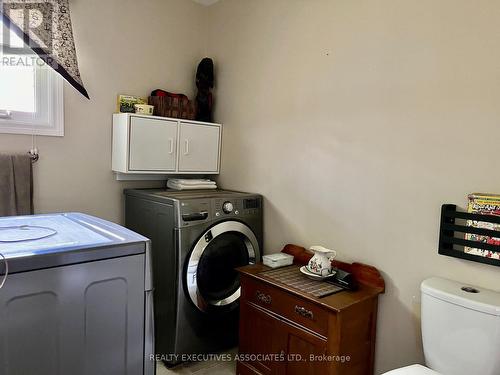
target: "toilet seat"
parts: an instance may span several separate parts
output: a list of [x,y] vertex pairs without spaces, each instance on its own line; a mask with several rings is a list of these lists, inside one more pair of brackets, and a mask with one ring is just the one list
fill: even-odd
[[428,368],[420,365],[410,365],[412,366],[408,366],[390,371],[382,375],[439,375],[439,373]]

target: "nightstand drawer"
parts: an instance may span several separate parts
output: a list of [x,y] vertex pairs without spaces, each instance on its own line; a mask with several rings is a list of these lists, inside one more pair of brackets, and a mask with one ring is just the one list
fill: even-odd
[[280,316],[326,337],[328,330],[328,312],[322,308],[298,296],[285,292],[274,286],[255,280],[247,278],[242,278],[242,298]]

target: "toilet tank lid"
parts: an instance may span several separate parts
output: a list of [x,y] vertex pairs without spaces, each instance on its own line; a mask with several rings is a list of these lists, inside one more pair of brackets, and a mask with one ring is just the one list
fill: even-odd
[[481,312],[493,315],[500,316],[500,293],[468,284],[437,277],[433,277],[423,281],[421,285],[421,293],[432,296],[441,300]]

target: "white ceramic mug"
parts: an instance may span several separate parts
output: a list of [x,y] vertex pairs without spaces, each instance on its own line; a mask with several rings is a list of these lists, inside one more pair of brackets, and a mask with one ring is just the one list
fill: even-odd
[[310,272],[322,276],[329,276],[332,272],[332,268],[331,261],[336,257],[336,251],[326,248],[322,246],[311,246],[310,249],[315,255],[310,259],[308,264],[306,268]]

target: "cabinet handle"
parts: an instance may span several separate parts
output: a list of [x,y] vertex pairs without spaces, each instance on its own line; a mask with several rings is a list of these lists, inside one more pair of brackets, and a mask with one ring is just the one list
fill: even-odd
[[174,142],[173,138],[169,138],[170,149],[169,154],[173,154],[174,150]]
[[300,315],[306,318],[313,319],[314,319],[314,315],[312,311],[306,309],[306,308],[296,305],[295,306],[295,312]]
[[184,155],[188,155],[189,153],[189,140],[187,139],[185,139],[185,150]]
[[256,296],[257,300],[265,304],[270,305],[272,301],[271,295],[265,294],[257,290],[256,292]]

